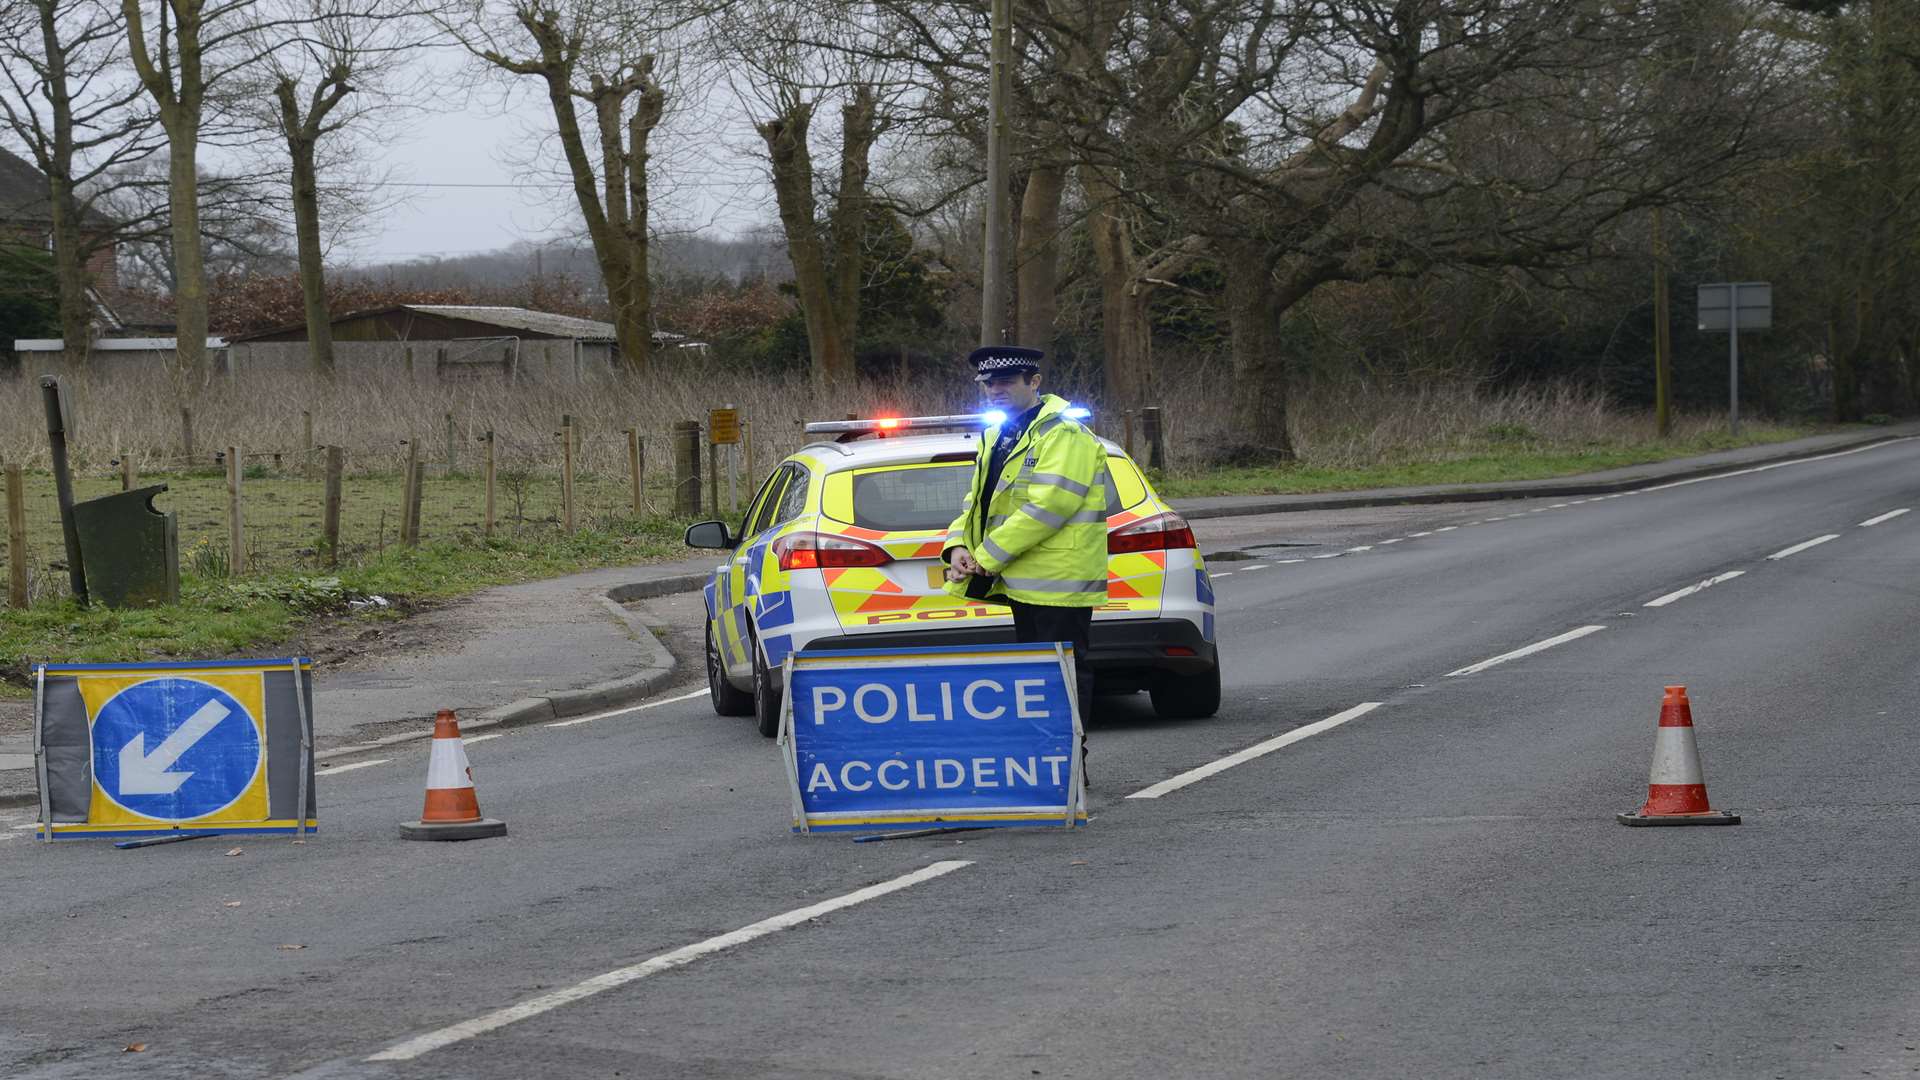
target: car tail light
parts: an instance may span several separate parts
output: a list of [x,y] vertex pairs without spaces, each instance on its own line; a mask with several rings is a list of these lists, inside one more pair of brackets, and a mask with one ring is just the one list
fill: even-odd
[[786,571],[800,569],[854,567],[877,567],[892,561],[892,557],[882,548],[864,541],[842,536],[812,532],[797,532],[777,538],[773,544],[780,569]]
[[1110,554],[1121,554],[1160,550],[1177,550],[1197,547],[1191,527],[1178,513],[1166,512],[1135,522],[1108,532],[1108,549]]

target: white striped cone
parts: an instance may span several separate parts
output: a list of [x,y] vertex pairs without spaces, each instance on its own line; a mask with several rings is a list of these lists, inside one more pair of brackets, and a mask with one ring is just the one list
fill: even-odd
[[1691,720],[1690,703],[1684,686],[1667,686],[1662,705],[1649,777],[1647,802],[1636,813],[1616,815],[1622,824],[1738,824],[1739,816],[1712,810],[1708,799]]
[[503,822],[481,817],[471,771],[453,710],[440,710],[437,715],[431,749],[423,813],[419,821],[401,825],[402,836],[409,839],[455,840],[502,836],[507,832]]

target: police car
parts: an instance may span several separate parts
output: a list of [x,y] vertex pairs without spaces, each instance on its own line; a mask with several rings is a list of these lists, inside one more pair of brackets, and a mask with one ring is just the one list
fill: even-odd
[[[785,458],[758,488],[739,527],[713,520],[688,527],[687,545],[730,552],[704,589],[706,662],[711,702],[719,715],[754,716],[763,736],[777,733],[784,659],[794,651],[974,644],[1013,641],[1012,620],[1005,605],[958,599],[943,591],[945,534],[971,486],[981,432],[1001,418],[985,415],[873,419],[807,424],[808,434],[834,437],[810,444]],[[1110,493],[1108,601],[1094,613],[1088,659],[1101,692],[1148,691],[1157,714],[1174,719],[1212,716],[1221,700],[1213,590],[1189,524],[1161,500],[1122,448],[1103,439],[1114,491]]]

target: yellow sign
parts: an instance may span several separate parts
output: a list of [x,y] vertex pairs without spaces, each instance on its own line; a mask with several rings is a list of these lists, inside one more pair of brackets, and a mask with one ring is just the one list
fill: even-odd
[[733,408],[710,410],[708,427],[710,443],[714,445],[731,445],[740,443],[740,427],[738,410]]

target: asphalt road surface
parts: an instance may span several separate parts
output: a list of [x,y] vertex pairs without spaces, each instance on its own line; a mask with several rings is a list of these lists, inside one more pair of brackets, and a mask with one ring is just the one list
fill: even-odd
[[[1227,703],[1209,722],[1160,722],[1143,696],[1103,700],[1091,725],[1092,824],[1079,832],[1000,830],[876,844],[787,833],[788,793],[771,743],[681,689],[638,709],[471,741],[482,809],[509,822],[509,838],[464,844],[403,843],[394,825],[419,813],[426,752],[417,744],[336,760],[319,780],[325,833],[311,841],[208,839],[130,852],[95,843],[35,845],[18,810],[0,822],[0,1077],[150,1077],[1834,1077],[1920,1073],[1920,750],[1920,439],[1810,461],[1592,500],[1443,506],[1207,522],[1220,600]],[[1734,828],[1627,829],[1613,816],[1642,802],[1662,686],[1688,686],[1710,795],[1746,819]]]

